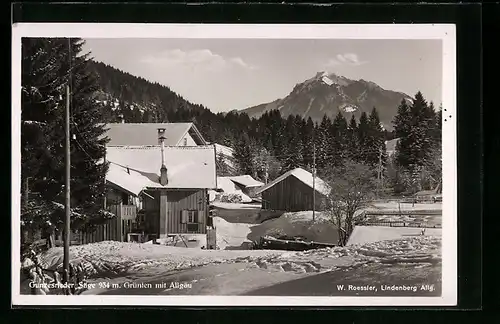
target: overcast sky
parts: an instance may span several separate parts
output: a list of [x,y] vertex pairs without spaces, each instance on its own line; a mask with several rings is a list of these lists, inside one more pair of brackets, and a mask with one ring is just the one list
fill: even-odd
[[313,76],[320,71],[327,71],[353,79],[363,79],[374,82],[386,89],[400,91],[412,96],[420,90],[428,101],[434,101],[436,107],[441,103],[442,75],[442,44],[440,40],[292,40],[248,39],[86,39],[85,51],[90,51],[95,60],[109,64],[121,70],[167,86],[191,102],[203,105],[215,112],[226,111],[248,107],[282,98],[289,94],[294,86]]

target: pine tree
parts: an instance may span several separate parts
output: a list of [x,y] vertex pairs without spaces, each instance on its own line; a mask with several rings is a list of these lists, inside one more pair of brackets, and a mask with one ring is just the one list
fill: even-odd
[[247,133],[244,133],[233,148],[234,150],[233,156],[238,166],[239,171],[243,174],[253,175],[254,169],[252,158],[252,148],[250,139]]
[[222,152],[218,152],[216,158],[216,170],[217,176],[230,176],[231,174],[226,158]]
[[357,136],[359,148],[358,155],[359,162],[364,163],[368,163],[368,154],[372,149],[370,146],[369,138],[370,134],[370,127],[368,117],[366,112],[362,112],[357,130]]
[[435,125],[435,112],[429,108],[429,107],[421,92],[419,92],[415,95],[415,99],[413,103],[410,107],[410,111],[411,121],[409,129],[409,133],[403,143],[407,145],[408,157],[408,167],[412,168],[417,166],[421,166],[425,164],[430,152],[432,148],[432,132]]
[[399,139],[396,147],[395,160],[398,165],[404,167],[408,167],[410,163],[410,148],[411,144],[410,139],[410,131],[412,124],[412,118],[410,112],[410,108],[407,104],[405,99],[403,99],[398,107],[397,114],[394,118],[393,122],[395,135]]
[[350,120],[348,127],[347,134],[346,153],[346,157],[353,161],[358,162],[360,161],[359,152],[358,129],[357,121],[355,115],[353,114]]
[[333,166],[340,166],[343,162],[346,157],[346,153],[347,143],[348,139],[347,122],[345,118],[340,111],[339,111],[334,120],[330,132],[330,136],[328,158],[329,164]]
[[302,166],[306,169],[310,171],[313,163],[314,137],[314,124],[310,116],[302,127],[301,134],[303,145],[302,156],[303,160],[302,161]]
[[297,167],[301,164],[303,160],[302,153],[302,140],[300,136],[299,131],[297,127],[295,117],[290,115],[287,119],[285,126],[283,147],[281,160],[282,166],[285,171],[291,170]]
[[330,136],[329,136],[332,123],[330,119],[325,115],[324,115],[320,124],[317,128],[315,132],[315,140],[316,162],[316,168],[321,170],[327,166],[328,162],[328,148],[329,144]]
[[[81,39],[71,39],[71,57],[68,56],[68,39],[31,39],[23,38],[22,85],[23,89],[22,106],[22,164],[23,182],[29,177],[29,191],[37,194],[38,206],[53,206],[53,210],[48,210],[43,216],[48,219],[57,227],[61,227],[63,214],[61,206],[64,201],[65,166],[64,161],[64,149],[65,85],[71,81],[71,114],[70,118],[71,148],[71,205],[74,215],[72,229],[101,221],[106,214],[101,208],[104,195],[104,183],[107,166],[101,162],[105,154],[104,122],[105,116],[101,105],[95,102],[94,95],[98,89],[96,76],[88,70],[89,55],[80,55],[83,43]],[[26,209],[24,215],[34,222],[33,215],[42,216]],[[71,79],[68,78],[71,63]]]
[[366,163],[373,167],[378,166],[380,161],[385,165],[386,159],[386,150],[385,145],[384,130],[381,125],[377,109],[374,107],[371,112],[369,119],[369,128],[366,146],[367,150],[366,155]]

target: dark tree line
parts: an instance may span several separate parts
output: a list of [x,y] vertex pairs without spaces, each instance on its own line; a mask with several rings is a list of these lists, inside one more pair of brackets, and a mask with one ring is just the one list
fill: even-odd
[[441,141],[442,111],[441,106],[437,111],[432,102],[428,103],[422,94],[418,91],[412,104],[402,101],[398,108],[398,112],[394,119],[393,123],[395,127],[395,135],[398,140],[396,147],[396,151],[391,161],[389,172],[390,183],[396,192],[407,192],[412,193],[422,190],[434,189],[441,181],[442,171],[442,158]]
[[21,152],[22,209],[21,220],[26,229],[53,229],[61,228],[64,212],[65,158],[65,129],[66,85],[71,84],[71,113],[70,118],[71,148],[71,183],[72,228],[76,229],[101,220],[109,215],[101,209],[104,195],[104,184],[107,165],[100,162],[105,153],[104,129],[102,125],[104,118],[102,108],[94,102],[94,95],[99,89],[96,75],[88,68],[89,60],[88,55],[80,55],[83,43],[81,39],[63,39],[23,38],[22,43]]
[[[168,88],[128,74],[101,63],[93,63],[92,68],[100,74],[101,101],[109,121],[117,122],[122,119],[126,122],[194,122],[207,140],[231,147],[235,150],[235,163],[238,168],[235,172],[249,174],[262,180],[271,180],[280,174],[296,167],[302,167],[311,171],[314,164],[319,172],[327,167],[341,165],[347,159],[377,167],[386,163],[386,156],[384,143],[387,138],[391,138],[392,134],[381,127],[378,113],[375,107],[369,114],[363,113],[359,121],[353,117],[348,120],[340,113],[332,120],[326,116],[320,123],[314,123],[310,118],[306,120],[300,116],[290,116],[284,119],[278,111],[267,112],[257,119],[250,119],[247,115],[236,112],[220,113],[216,114],[202,106],[190,103],[173,92]],[[224,156],[218,156],[219,173],[230,173],[223,164]]]
[[[440,138],[440,112],[435,110],[432,103],[427,103],[420,92],[415,96],[415,100],[412,104],[402,101],[398,109],[398,114],[394,119],[395,131],[389,132],[382,128],[376,107],[369,113],[363,112],[358,121],[353,115],[348,119],[340,113],[332,119],[325,116],[319,123],[297,116],[282,117],[278,111],[267,112],[257,119],[251,119],[246,115],[234,111],[226,113],[214,113],[205,107],[191,103],[173,92],[169,88],[123,72],[101,63],[92,62],[90,68],[100,75],[100,100],[107,121],[144,122],[194,122],[208,141],[228,146],[233,148],[236,170],[227,168],[224,164],[225,156],[218,156],[219,174],[243,173],[249,174],[264,181],[271,180],[280,174],[296,167],[312,170],[314,164],[320,175],[333,166],[340,167],[347,161],[365,164],[375,171],[374,177],[380,177],[384,187],[388,187],[397,193],[419,187],[415,183],[422,183],[424,189],[433,186],[439,178]],[[385,141],[398,138],[397,154],[390,158],[386,154]],[[418,182],[417,177],[427,178]]]

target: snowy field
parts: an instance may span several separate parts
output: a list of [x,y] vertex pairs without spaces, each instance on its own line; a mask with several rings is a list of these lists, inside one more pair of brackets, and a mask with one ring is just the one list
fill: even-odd
[[[343,283],[347,279],[360,281],[372,284],[376,282],[393,284],[413,282],[439,284],[441,279],[441,237],[423,236],[365,244],[306,251],[302,252],[286,251],[271,253],[267,251],[260,255],[249,253],[245,256],[225,259],[228,261],[207,263],[202,267],[194,266],[177,271],[161,272],[153,271],[153,268],[144,268],[142,272],[147,273],[147,277],[137,275],[118,280],[133,280],[137,283],[155,283],[179,281],[189,284],[191,289],[179,290],[170,288],[134,289],[97,290],[85,292],[89,294],[128,295],[133,294],[146,295],[150,294],[161,295],[165,294],[184,295],[222,295],[259,294],[260,289],[264,289],[263,294],[294,295],[293,289],[275,290],[273,285],[293,283],[297,280],[310,279],[316,282],[317,287],[310,285],[302,288],[302,293],[312,290],[309,295],[331,294],[336,282]],[[227,255],[234,255],[234,251],[221,251]],[[329,276],[326,281],[322,276]],[[432,273],[432,278],[428,277]]]
[[399,210],[407,212],[410,211],[428,211],[432,210],[434,211],[438,210],[442,210],[442,203],[439,202],[435,203],[414,203],[416,204],[408,203],[400,203],[396,201],[391,201],[387,202],[375,202],[371,204],[364,210],[371,211],[399,211]]
[[227,209],[255,209],[260,210],[262,204],[258,203],[235,203],[217,202],[213,202],[212,205],[218,208]]
[[270,235],[302,236],[306,238],[306,240],[324,243],[329,243],[338,244],[338,235],[336,227],[330,222],[325,214],[320,212],[316,212],[314,222],[313,219],[312,211],[305,211],[303,212],[295,212],[285,213],[279,217],[268,220],[251,228],[251,232],[249,236],[250,240],[258,240],[261,236]]
[[[373,242],[398,239],[403,239],[409,237],[419,236],[422,230],[421,228],[399,227],[377,226],[355,226],[353,231],[349,238],[347,245],[371,243]],[[439,228],[429,228],[425,229],[425,235],[437,236],[441,236],[442,230]]]
[[[82,264],[89,277],[111,277],[119,275],[124,275],[142,272],[146,269],[162,272],[187,268],[209,264],[227,262],[234,259],[249,256],[268,256],[278,254],[280,252],[263,250],[245,251],[210,250],[176,247],[161,245],[145,244],[109,241],[75,246],[70,246],[70,259],[73,264]],[[41,255],[41,263],[44,268],[51,270],[62,267],[63,257],[63,248],[55,247]]]
[[[305,236],[308,240],[326,243],[337,243],[337,230],[330,222],[324,213],[316,212],[314,222],[312,218],[312,211],[289,213],[262,222],[258,221],[260,210],[257,205],[239,204],[219,204],[215,207],[228,212],[222,217],[214,217],[214,224],[217,230],[217,243],[219,250],[205,250],[200,248],[206,244],[206,235],[197,236],[197,247],[190,248],[161,245],[117,242],[109,241],[70,247],[71,263],[82,264],[91,282],[132,282],[161,281],[171,277],[193,278],[193,282],[200,280],[199,290],[191,290],[191,294],[240,294],[318,274],[334,272],[340,277],[348,275],[349,269],[378,269],[374,276],[385,271],[387,266],[396,265],[405,269],[405,277],[411,277],[415,269],[428,269],[440,274],[441,250],[441,231],[437,229],[427,229],[425,235],[420,235],[420,228],[393,228],[356,226],[348,246],[305,251],[248,250],[248,243],[265,235]],[[41,255],[42,267],[49,269],[62,268],[63,248],[56,247]],[[85,294],[112,293],[102,290],[88,290]],[[160,294],[185,293],[166,289]],[[141,294],[157,294],[156,290],[141,292]],[[132,294],[127,290],[121,290],[116,294]],[[388,204],[383,204],[377,208],[393,208]],[[398,275],[393,271],[391,275]]]

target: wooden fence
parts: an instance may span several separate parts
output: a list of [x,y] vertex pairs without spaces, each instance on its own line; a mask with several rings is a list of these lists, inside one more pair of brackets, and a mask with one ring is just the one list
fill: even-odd
[[[364,211],[355,217],[355,225],[368,226],[378,226],[401,227],[431,228],[441,228],[441,224],[439,220],[435,221],[425,221],[425,216],[429,216],[434,217],[443,215],[441,210],[424,210],[420,211],[416,211]],[[376,219],[382,216],[396,216],[396,220],[392,220]],[[397,217],[402,217],[415,218],[412,220],[398,220]]]
[[103,241],[122,241],[123,237],[122,232],[118,223],[120,220],[115,217],[106,221],[105,223],[97,226],[91,231],[79,231],[76,233],[78,244],[84,244],[93,243]]
[[367,226],[378,226],[399,227],[403,227],[424,228],[441,228],[441,224],[433,224],[433,225],[425,223],[408,222],[398,221],[361,221],[356,223],[356,225]]
[[127,234],[132,232],[135,220],[135,206],[128,206],[120,204],[121,205],[115,205],[109,206],[109,210],[115,214],[116,216],[97,226],[92,231],[77,231],[75,240],[71,240],[79,243],[76,244],[85,244],[106,241],[118,241],[122,242],[127,241]]

